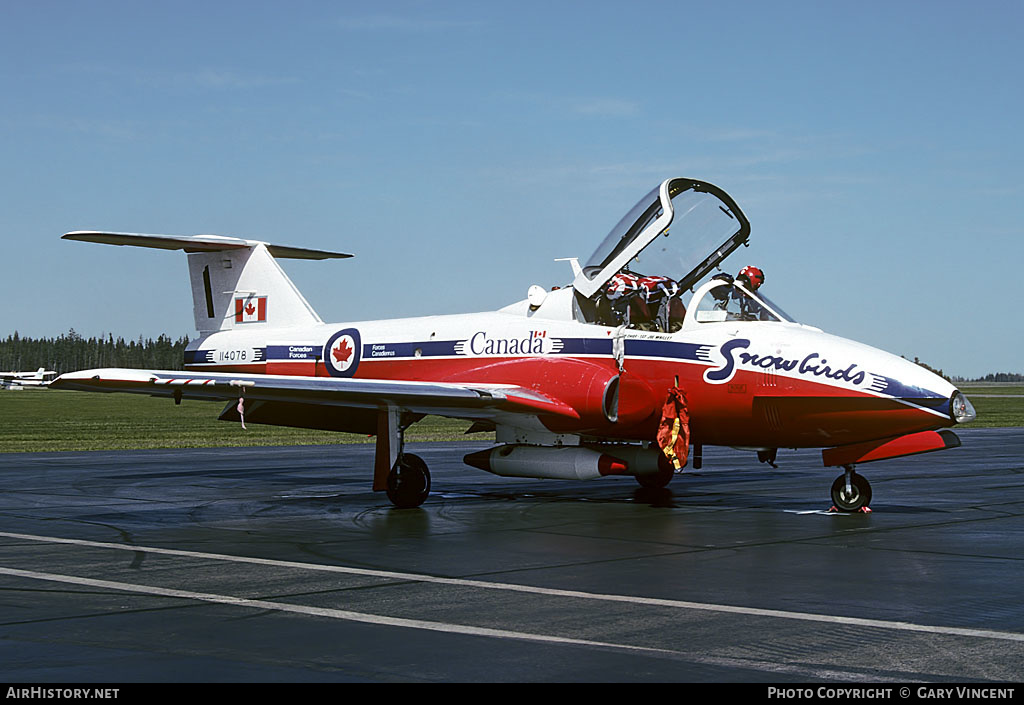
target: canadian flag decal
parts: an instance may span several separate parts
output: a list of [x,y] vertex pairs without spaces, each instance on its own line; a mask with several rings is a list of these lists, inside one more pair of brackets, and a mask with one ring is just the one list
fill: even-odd
[[267,310],[267,297],[250,296],[245,298],[235,298],[235,323],[247,323],[266,322]]

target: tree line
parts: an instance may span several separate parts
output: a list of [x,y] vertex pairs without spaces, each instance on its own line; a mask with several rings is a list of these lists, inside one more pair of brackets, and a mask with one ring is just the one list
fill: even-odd
[[1003,372],[999,373],[991,373],[983,377],[973,380],[965,380],[963,381],[984,382],[1024,382],[1024,374],[1010,373]]
[[39,338],[21,337],[16,331],[5,339],[0,339],[0,371],[32,371],[42,367],[60,374],[78,370],[109,367],[179,370],[183,368],[184,351],[189,341],[185,336],[173,341],[169,336],[162,334],[155,340],[139,337],[137,341],[125,341],[123,337],[114,338],[113,334],[84,338],[72,328],[69,332],[54,338]]
[[1024,382],[1024,374],[1002,372],[998,373],[991,373],[983,377],[972,379],[954,375],[950,376],[945,374],[942,369],[937,369],[915,357],[913,361],[920,366],[942,377],[953,384],[976,382]]

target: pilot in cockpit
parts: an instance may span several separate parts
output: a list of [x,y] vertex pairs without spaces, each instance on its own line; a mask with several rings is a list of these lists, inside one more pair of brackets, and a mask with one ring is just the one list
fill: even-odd
[[[765,308],[756,300],[740,289],[730,286],[712,290],[712,294],[717,301],[716,308],[728,311],[728,319],[753,321],[760,320],[771,320],[771,316]],[[745,266],[734,279],[730,274],[721,273],[712,277],[730,284],[738,283],[749,292],[756,292],[764,282],[765,278],[763,271],[755,266]]]
[[756,267],[748,265],[739,271],[736,280],[752,292],[756,292],[759,287],[764,283],[765,279],[763,271]]
[[[764,273],[760,268],[749,265],[741,269],[734,280],[752,293],[756,292],[765,281]],[[745,295],[736,295],[740,300],[740,306],[744,320],[768,320],[768,313],[760,303]]]

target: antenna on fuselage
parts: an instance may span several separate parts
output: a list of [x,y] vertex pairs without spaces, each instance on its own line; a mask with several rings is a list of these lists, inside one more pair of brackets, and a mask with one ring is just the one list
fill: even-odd
[[582,271],[582,267],[580,266],[578,258],[574,257],[568,258],[555,258],[554,261],[568,261],[572,267],[573,273],[574,278],[579,275]]

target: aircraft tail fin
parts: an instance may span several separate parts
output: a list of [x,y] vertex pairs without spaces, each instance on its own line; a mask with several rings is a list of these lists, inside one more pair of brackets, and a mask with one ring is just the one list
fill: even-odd
[[76,231],[64,235],[63,239],[109,244],[183,250],[187,253],[196,329],[202,334],[257,325],[280,327],[322,323],[320,318],[278,264],[275,258],[312,259],[345,258],[353,256],[348,254],[275,245],[259,241],[213,235],[179,236],[89,231]]

